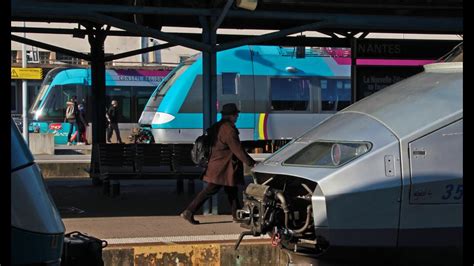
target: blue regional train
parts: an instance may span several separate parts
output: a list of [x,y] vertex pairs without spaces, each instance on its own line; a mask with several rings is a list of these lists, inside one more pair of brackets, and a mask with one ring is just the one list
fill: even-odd
[[[90,99],[91,95],[91,72],[90,68],[66,68],[63,67],[50,70],[44,80],[39,93],[31,107],[30,114],[32,121],[29,125],[29,132],[48,133],[54,133],[55,144],[66,144],[69,127],[69,123],[64,123],[64,118],[66,107],[66,102],[73,96],[77,96],[79,103],[85,101],[87,120],[91,121],[92,100]],[[161,81],[171,70],[165,69],[135,69],[129,68],[123,69],[115,68],[106,70],[106,101],[109,105],[112,99],[119,101],[119,127],[123,135],[129,134],[132,128],[136,127],[139,116],[143,110],[150,96]]]
[[[296,58],[296,49],[292,47],[266,46],[244,46],[217,53],[217,111],[226,103],[235,102],[241,111],[237,124],[240,134],[240,139],[248,146],[262,148],[270,152],[275,141],[288,140],[301,134],[311,127],[352,103],[350,50],[341,48],[342,51],[347,50],[346,58],[337,58],[332,55],[335,48],[306,48],[304,58]],[[175,68],[160,84],[150,98],[139,120],[142,130],[153,136],[153,140],[158,143],[191,144],[202,132],[203,123],[202,96],[202,58],[198,53]],[[220,113],[216,119],[220,120]]]

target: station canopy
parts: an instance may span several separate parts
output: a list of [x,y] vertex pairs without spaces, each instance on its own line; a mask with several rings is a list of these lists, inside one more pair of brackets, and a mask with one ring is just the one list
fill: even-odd
[[[374,0],[314,0],[310,1],[282,0],[116,0],[12,0],[12,21],[68,22],[85,24],[90,23],[106,25],[125,30],[126,34],[141,36],[152,36],[175,43],[180,41],[169,36],[158,34],[163,26],[174,27],[192,27],[203,28],[203,18],[211,18],[216,27],[222,29],[260,29],[281,31],[282,35],[306,31],[317,31],[336,38],[335,33],[348,34],[350,38],[356,33],[378,32],[393,33],[459,34],[463,33],[463,0],[388,0],[384,1]],[[194,48],[202,51],[204,47],[196,44]]]

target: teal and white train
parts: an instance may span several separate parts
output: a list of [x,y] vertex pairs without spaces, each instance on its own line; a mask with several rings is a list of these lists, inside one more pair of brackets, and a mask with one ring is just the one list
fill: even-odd
[[[241,111],[237,124],[241,140],[250,143],[268,144],[272,140],[288,140],[300,134],[352,103],[350,52],[346,49],[339,49],[339,52],[347,51],[345,57],[341,52],[340,57],[333,56],[334,49],[306,49],[305,58],[296,58],[295,49],[276,46],[244,46],[217,53],[217,110],[226,103],[236,103]],[[202,96],[202,57],[198,54],[181,64],[168,75],[153,93],[140,118],[139,123],[142,128],[151,130],[156,143],[191,144],[202,132],[203,123]],[[220,113],[216,119],[220,120]]]
[[[86,112],[88,121],[92,121],[91,76],[91,72],[90,68],[67,68],[61,67],[49,71],[42,84],[41,89],[30,109],[30,116],[32,121],[29,125],[29,132],[54,133],[55,144],[66,144],[69,127],[69,123],[64,123],[64,119],[66,107],[66,103],[72,96],[76,96],[80,104],[83,100],[86,102]],[[116,68],[112,69],[107,69],[105,74],[106,88],[106,101],[109,105],[112,99],[119,101],[119,127],[121,131],[123,140],[127,140],[126,136],[130,134],[132,128],[137,127],[137,121],[146,103],[156,87],[161,81],[170,71],[166,69],[162,70],[139,68]],[[88,128],[90,133],[91,127]]]

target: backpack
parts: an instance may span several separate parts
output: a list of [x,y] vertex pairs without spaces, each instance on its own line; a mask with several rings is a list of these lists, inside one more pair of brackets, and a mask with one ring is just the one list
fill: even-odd
[[66,110],[66,119],[75,119],[75,106],[73,105],[69,105]]
[[83,234],[77,231],[73,231],[75,232],[68,233],[64,235],[63,249],[61,261],[61,265],[74,266],[90,265],[93,266],[103,266],[104,262],[102,258],[103,250],[108,244],[107,241],[99,239],[89,235]]
[[208,164],[210,158],[211,152],[211,148],[214,142],[215,138],[217,134],[217,123],[206,130],[206,132],[195,140],[193,147],[191,151],[191,158],[194,163],[201,167],[206,168]]

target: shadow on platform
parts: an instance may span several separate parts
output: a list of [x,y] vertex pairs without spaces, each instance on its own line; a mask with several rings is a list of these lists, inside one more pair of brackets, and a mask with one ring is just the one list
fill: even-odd
[[[93,186],[90,178],[48,178],[46,183],[54,201],[59,210],[63,218],[100,217],[139,216],[170,216],[179,215],[201,190],[204,184],[201,180],[195,180],[195,192],[189,191],[188,180],[184,180],[184,191],[178,193],[176,184],[176,180],[124,180],[120,181],[120,194],[115,197],[104,195],[102,186]],[[218,195],[218,214],[231,214],[230,207],[225,193],[222,189]],[[243,187],[239,187],[239,195],[241,198]],[[202,209],[196,214],[198,215],[202,214]],[[222,221],[224,223],[233,221]],[[247,184],[251,181],[247,180]]]

